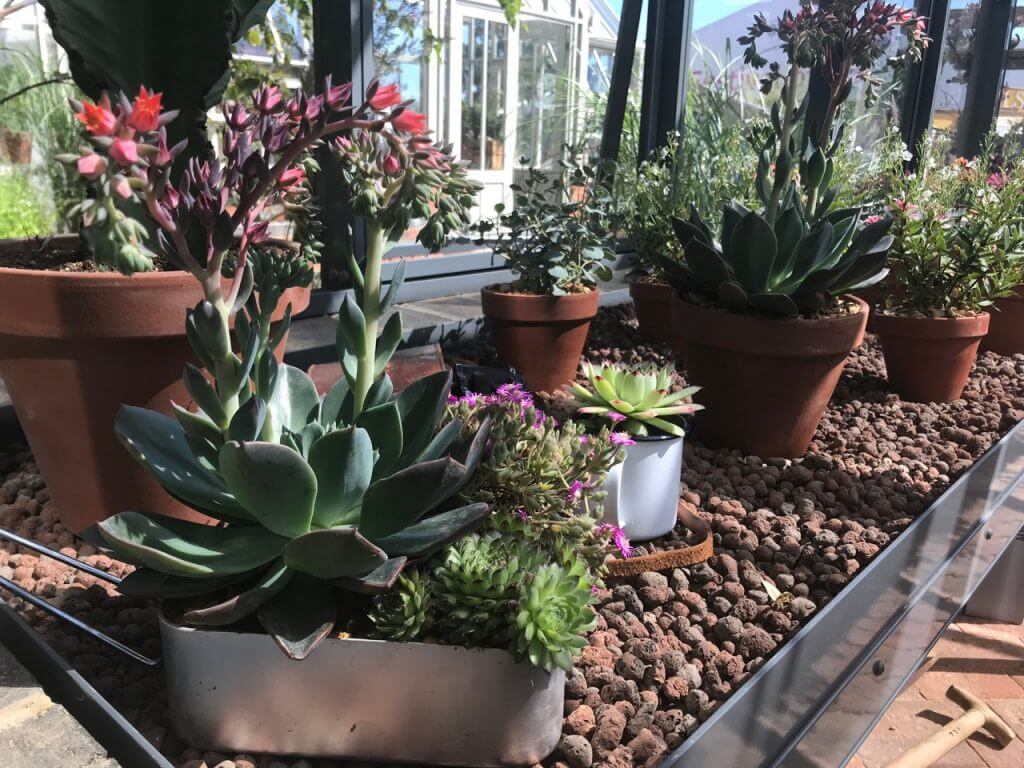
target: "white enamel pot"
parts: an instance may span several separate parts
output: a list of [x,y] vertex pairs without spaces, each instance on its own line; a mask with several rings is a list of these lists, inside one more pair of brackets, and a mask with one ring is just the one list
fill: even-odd
[[644,541],[663,536],[675,527],[683,453],[683,437],[660,434],[648,436],[636,436],[634,445],[626,446],[626,456],[623,462],[614,466],[608,473],[604,486],[607,495],[604,502],[604,521],[622,528],[631,541]]

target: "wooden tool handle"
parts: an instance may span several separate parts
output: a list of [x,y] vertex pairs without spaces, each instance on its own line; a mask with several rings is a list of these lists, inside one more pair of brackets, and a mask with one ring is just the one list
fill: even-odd
[[942,730],[938,731],[924,741],[909,750],[893,761],[887,764],[885,768],[927,768],[968,738],[972,734],[985,726],[986,720],[984,712],[976,709],[972,709],[944,726]]

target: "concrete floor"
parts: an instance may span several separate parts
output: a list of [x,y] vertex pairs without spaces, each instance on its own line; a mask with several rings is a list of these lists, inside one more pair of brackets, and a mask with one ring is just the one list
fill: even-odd
[[1019,737],[1002,750],[994,739],[981,730],[933,765],[939,768],[1022,768],[1024,764],[1024,625],[999,624],[962,616],[950,626],[933,650],[924,666],[888,710],[853,760],[848,763],[848,768],[881,768],[908,749],[926,738],[963,711],[946,697],[946,690],[954,683],[987,702]]

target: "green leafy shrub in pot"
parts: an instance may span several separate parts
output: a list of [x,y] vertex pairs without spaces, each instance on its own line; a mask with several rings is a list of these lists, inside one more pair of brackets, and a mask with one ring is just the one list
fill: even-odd
[[[948,402],[960,398],[981,342],[990,329],[990,314],[984,310],[998,298],[1012,296],[1024,278],[1024,174],[1018,169],[992,170],[990,144],[978,159],[947,162],[945,149],[927,136],[921,141],[919,168],[907,175],[895,160],[887,186],[893,219],[892,270],[883,309],[875,317],[875,330],[882,344],[889,384],[905,399],[930,402]],[[903,156],[901,143],[891,155]]]
[[610,247],[609,224],[612,211],[612,200],[608,191],[599,181],[599,168],[584,163],[567,147],[570,159],[561,163],[561,172],[555,173],[532,167],[528,169],[522,184],[513,184],[514,204],[510,211],[502,203],[495,207],[496,219],[479,221],[475,228],[481,237],[494,236],[493,250],[505,259],[516,280],[511,287],[513,291],[537,295],[560,296],[594,290],[599,280],[610,280],[611,270],[608,264],[615,257]]

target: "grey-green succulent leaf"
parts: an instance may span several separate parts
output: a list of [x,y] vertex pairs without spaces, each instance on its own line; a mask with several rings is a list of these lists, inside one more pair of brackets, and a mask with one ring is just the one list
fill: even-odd
[[283,551],[285,564],[296,570],[325,581],[362,576],[368,574],[387,561],[387,554],[353,527],[342,526],[312,531],[289,541]]
[[225,444],[220,453],[220,470],[229,489],[255,520],[268,530],[281,536],[292,538],[310,531],[317,492],[316,475],[302,456],[284,445],[260,442],[240,443],[232,441]]
[[337,525],[358,523],[364,494],[370,485],[374,464],[374,449],[368,431],[357,427],[348,427],[326,434],[313,443],[308,453],[308,462],[317,478],[317,490],[312,521],[316,527],[329,527]]

